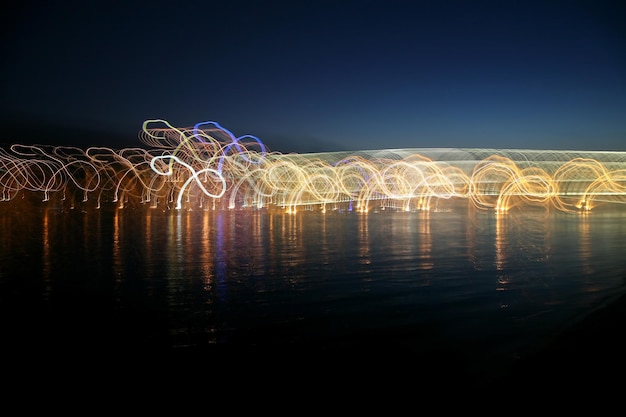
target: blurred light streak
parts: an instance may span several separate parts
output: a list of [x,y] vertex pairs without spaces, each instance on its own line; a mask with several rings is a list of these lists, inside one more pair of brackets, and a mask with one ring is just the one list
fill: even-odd
[[215,122],[201,122],[190,128],[176,128],[163,119],[145,121],[138,139],[149,148],[127,148],[119,150],[105,147],[91,147],[85,150],[74,147],[14,144],[7,149],[0,148],[0,175],[1,201],[8,202],[21,193],[41,193],[42,201],[49,201],[52,195],[84,202],[95,200],[99,209],[102,202],[114,202],[121,208],[129,203],[176,209],[218,209],[275,208],[294,214],[300,206],[325,210],[347,209],[365,213],[372,209],[429,210],[449,200],[464,200],[479,209],[504,213],[515,207],[538,206],[569,212],[586,212],[599,205],[626,203],[626,152],[459,148],[420,148],[298,154],[271,152],[259,138],[249,135],[238,137]]

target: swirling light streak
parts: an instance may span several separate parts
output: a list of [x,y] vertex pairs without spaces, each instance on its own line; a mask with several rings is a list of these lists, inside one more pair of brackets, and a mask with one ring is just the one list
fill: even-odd
[[[162,155],[152,158],[150,165],[153,171],[160,175],[171,176],[175,173],[172,165],[168,163],[166,172],[160,168],[162,167],[157,167],[157,163],[162,160],[167,159],[175,161],[179,164],[184,166],[193,174],[186,179],[184,183],[180,188],[177,199],[176,209],[182,209],[182,198],[191,183],[195,182],[205,195],[214,198],[219,198],[223,196],[226,191],[226,182],[219,171],[217,171],[210,168],[205,168],[198,171],[195,171],[193,167],[187,164],[174,155]],[[216,194],[206,189],[206,188],[200,178],[200,174],[207,174],[210,173],[215,174],[218,178],[221,184],[221,190]]]
[[[229,152],[232,147],[235,147],[238,153],[247,161],[253,163],[259,163],[261,159],[267,152],[266,147],[260,139],[251,135],[244,135],[237,138],[234,134],[217,123],[212,121],[197,123],[193,129],[194,137],[198,137],[201,142],[206,143],[202,138],[206,136],[200,126],[204,126],[206,125],[213,126],[219,132],[225,133],[230,140],[222,150],[222,155],[219,160],[217,171],[221,173],[223,168],[224,158]],[[250,139],[260,147],[259,158],[260,159],[252,158],[249,156],[255,153],[250,153],[244,144],[244,140]]]
[[7,150],[0,148],[0,184],[3,201],[12,201],[18,194],[42,192],[44,201],[49,201],[54,193],[63,198],[80,196],[80,201],[86,202],[95,194],[98,209],[105,200],[117,203],[121,209],[128,203],[148,204],[154,208],[175,203],[174,209],[201,207],[216,209],[277,208],[294,214],[299,206],[317,207],[321,209],[347,207],[364,213],[375,207],[405,210],[428,210],[446,200],[465,200],[477,208],[503,213],[517,206],[553,207],[566,212],[588,211],[601,204],[626,204],[626,152],[434,148],[400,149],[302,154],[270,152],[260,139],[251,135],[236,136],[216,122],[201,122],[190,128],[178,129],[160,118],[145,121],[138,138],[149,148],[134,147],[117,150],[105,147],[92,147],[85,150],[73,147],[14,144]]

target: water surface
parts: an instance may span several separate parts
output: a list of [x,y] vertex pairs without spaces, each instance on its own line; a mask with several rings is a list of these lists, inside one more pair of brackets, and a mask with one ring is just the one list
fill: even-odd
[[364,214],[348,211],[302,210],[295,214],[252,209],[227,211],[126,208],[76,209],[14,203],[0,204],[0,293],[5,341],[17,351],[55,348],[61,351],[100,349],[117,352],[171,350],[259,352],[360,352],[401,353],[427,363],[431,357],[459,362],[469,373],[488,373],[547,341],[554,334],[608,300],[622,293],[626,269],[626,213],[615,209],[577,215],[538,209],[497,214],[461,206],[441,212],[377,210]]

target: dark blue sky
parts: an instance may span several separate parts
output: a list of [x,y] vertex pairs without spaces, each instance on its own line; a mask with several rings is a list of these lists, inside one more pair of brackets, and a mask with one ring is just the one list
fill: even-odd
[[2,13],[2,55],[0,101],[4,126],[1,143],[74,143],[80,145],[142,146],[136,135],[145,119],[164,119],[181,128],[205,121],[216,121],[237,135],[258,135],[272,151],[297,152],[419,147],[473,147],[610,150],[626,150],[626,7],[620,1],[392,1],[232,1],[66,2],[9,1]]

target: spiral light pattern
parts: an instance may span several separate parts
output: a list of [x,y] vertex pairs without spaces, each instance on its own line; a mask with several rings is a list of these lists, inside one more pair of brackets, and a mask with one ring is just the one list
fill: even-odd
[[156,208],[191,209],[198,207],[209,209],[276,208],[293,213],[299,208],[344,209],[365,212],[375,207],[408,210],[429,210],[448,200],[465,200],[479,209],[505,212],[515,206],[544,206],[572,212],[588,211],[599,205],[626,203],[626,152],[456,148],[427,148],[372,150],[302,154],[270,152],[261,140],[251,135],[237,137],[216,122],[204,122],[182,130],[158,119],[145,121],[138,139],[148,148],[139,147],[116,150],[106,147],[81,148],[60,146],[15,144],[6,149],[0,148],[0,177],[1,201],[9,202],[22,192],[39,193],[46,202],[54,195],[96,202],[98,207],[104,202],[116,202],[121,209],[130,201]]

